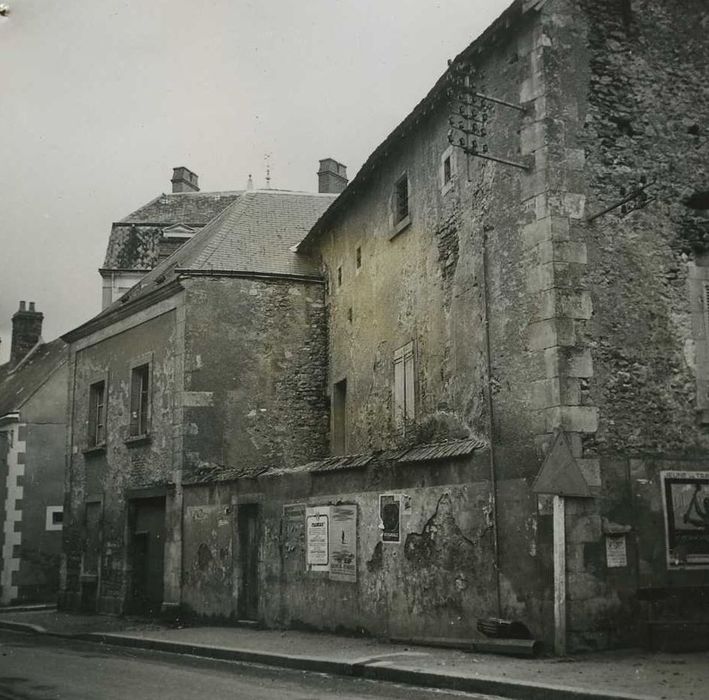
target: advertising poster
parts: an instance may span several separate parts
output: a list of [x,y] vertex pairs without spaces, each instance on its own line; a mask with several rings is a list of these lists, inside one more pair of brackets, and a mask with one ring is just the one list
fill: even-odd
[[338,505],[331,507],[330,528],[330,579],[339,581],[356,582],[357,578],[357,505]]
[[306,509],[306,559],[307,569],[311,571],[328,571],[330,562],[329,543],[330,506],[320,507],[310,507]]
[[610,534],[605,537],[606,543],[606,559],[608,568],[621,568],[628,566],[627,557],[627,543],[625,534]]
[[667,471],[661,473],[666,532],[667,564],[669,569],[709,568],[709,472]]
[[382,533],[382,542],[396,543],[400,542],[401,536],[401,498],[399,494],[381,494],[379,498],[379,514],[380,520],[379,527]]

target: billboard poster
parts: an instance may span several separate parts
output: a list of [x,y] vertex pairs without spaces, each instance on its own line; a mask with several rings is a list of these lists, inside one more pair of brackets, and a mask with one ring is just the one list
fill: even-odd
[[667,565],[669,569],[709,568],[709,472],[673,471],[661,471],[663,502],[665,516]]
[[379,514],[380,520],[379,527],[382,533],[382,542],[396,543],[400,542],[401,536],[401,496],[398,494],[381,494],[379,497]]
[[308,571],[329,571],[330,565],[329,538],[330,506],[319,506],[306,508],[306,563]]
[[331,507],[330,526],[330,579],[339,581],[356,582],[357,578],[357,505],[337,505]]

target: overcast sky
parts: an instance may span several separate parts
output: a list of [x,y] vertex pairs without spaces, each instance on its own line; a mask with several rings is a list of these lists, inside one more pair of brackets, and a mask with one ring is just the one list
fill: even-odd
[[20,299],[34,301],[45,316],[43,337],[49,341],[100,311],[100,281],[97,269],[101,265],[111,224],[159,194],[170,191],[171,167],[184,164],[199,174],[201,190],[243,189],[251,172],[257,187],[264,185],[264,155],[271,153],[272,187],[316,191],[317,159],[331,156],[346,164],[351,178],[371,152],[427,92],[446,67],[446,60],[461,51],[510,3],[505,0],[219,0],[65,0],[7,0],[12,14],[0,20],[0,362],[8,358],[11,319]]

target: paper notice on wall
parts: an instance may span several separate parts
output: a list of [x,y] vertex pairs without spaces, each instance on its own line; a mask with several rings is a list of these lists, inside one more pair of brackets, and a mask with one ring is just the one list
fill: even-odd
[[331,507],[327,506],[306,508],[306,563],[308,571],[329,571],[330,567],[329,534],[330,516]]
[[400,525],[401,519],[401,496],[398,494],[381,494],[379,498],[380,506],[380,518],[379,527],[382,533],[382,542],[396,543],[400,542],[401,534],[401,529]]
[[606,556],[608,568],[619,568],[627,566],[627,547],[626,536],[623,534],[610,534],[606,536]]
[[330,579],[339,581],[356,582],[357,578],[357,505],[338,505],[331,507],[330,528]]

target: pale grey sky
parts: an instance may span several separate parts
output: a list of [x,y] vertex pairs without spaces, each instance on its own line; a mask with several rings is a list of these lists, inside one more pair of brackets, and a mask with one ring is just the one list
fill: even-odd
[[43,337],[49,341],[100,311],[99,272],[111,224],[170,187],[171,167],[184,164],[199,174],[201,190],[243,189],[251,172],[257,186],[263,186],[265,154],[270,152],[273,187],[315,191],[318,159],[331,156],[346,164],[351,178],[371,152],[427,92],[446,67],[446,60],[461,51],[510,3],[506,0],[205,0],[196,3],[185,0],[7,0],[12,14],[0,20],[0,299],[0,362],[6,359],[10,342],[10,318],[20,299],[35,301],[45,317]]

